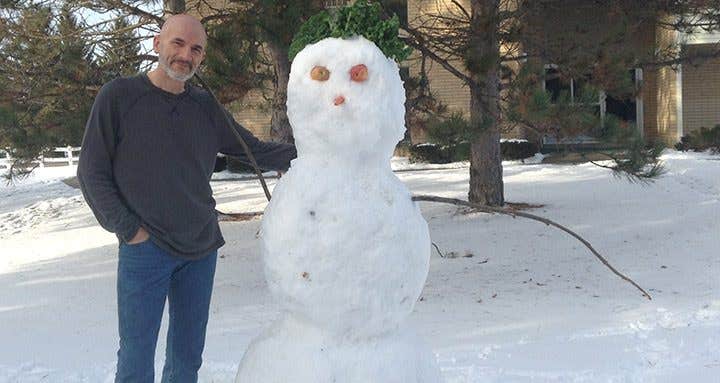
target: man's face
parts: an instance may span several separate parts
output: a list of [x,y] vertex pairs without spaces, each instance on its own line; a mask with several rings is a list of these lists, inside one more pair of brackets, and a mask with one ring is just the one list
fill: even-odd
[[188,80],[192,77],[205,56],[205,49],[206,39],[204,31],[196,25],[188,24],[181,22],[175,22],[154,38],[154,49],[158,56],[159,66],[171,78],[178,81],[184,82]]

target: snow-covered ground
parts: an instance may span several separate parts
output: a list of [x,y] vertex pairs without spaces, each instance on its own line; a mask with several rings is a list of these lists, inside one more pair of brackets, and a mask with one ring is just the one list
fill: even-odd
[[[422,202],[421,208],[430,225],[431,237],[447,257],[433,256],[427,284],[410,322],[432,345],[447,383],[497,382],[720,382],[720,167],[720,157],[669,151],[663,157],[669,172],[647,187],[614,178],[608,171],[591,165],[505,164],[506,197],[509,201],[544,205],[530,212],[551,218],[578,231],[615,265],[654,295],[650,302],[631,286],[608,272],[584,247],[564,233],[532,221],[461,211],[454,207]],[[73,167],[40,169],[31,179],[13,186],[0,185],[0,382],[112,382],[117,341],[115,307],[116,238],[99,227],[78,191],[59,181],[74,174]],[[277,317],[277,306],[271,301],[264,281],[256,234],[261,223],[257,220],[221,223],[228,244],[220,252],[201,382],[231,382],[248,342]],[[393,162],[398,174],[414,193],[466,198],[468,178],[467,164],[451,164],[423,172],[399,158]],[[234,212],[263,210],[266,201],[257,181],[212,182],[220,210]],[[164,339],[159,340],[157,366],[162,366]]]

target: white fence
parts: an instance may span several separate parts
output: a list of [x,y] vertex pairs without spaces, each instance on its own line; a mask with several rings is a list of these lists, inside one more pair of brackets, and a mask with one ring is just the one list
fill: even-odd
[[[79,157],[80,147],[66,146],[68,147],[56,147],[52,152],[64,154],[63,156],[53,157],[47,157],[41,156],[35,161],[41,168],[47,166],[70,166],[78,163]],[[5,150],[0,150],[0,169],[5,169],[9,168],[13,161],[13,160]]]

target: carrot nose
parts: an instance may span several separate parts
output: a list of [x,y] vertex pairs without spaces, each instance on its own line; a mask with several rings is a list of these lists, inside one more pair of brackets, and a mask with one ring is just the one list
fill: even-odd
[[334,99],[334,105],[338,106],[339,105],[343,104],[345,101],[345,99],[341,94]]

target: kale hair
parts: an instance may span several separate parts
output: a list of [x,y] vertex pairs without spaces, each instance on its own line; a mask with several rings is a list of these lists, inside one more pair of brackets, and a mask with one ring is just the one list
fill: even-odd
[[405,60],[412,50],[399,37],[399,20],[396,14],[390,18],[383,20],[381,16],[382,11],[380,4],[368,2],[367,0],[358,0],[351,5],[341,8],[335,12],[323,11],[309,18],[300,28],[290,45],[289,54],[290,60],[293,60],[296,54],[308,45],[329,37],[346,39],[356,36],[362,36],[375,43],[386,56],[399,62]]

